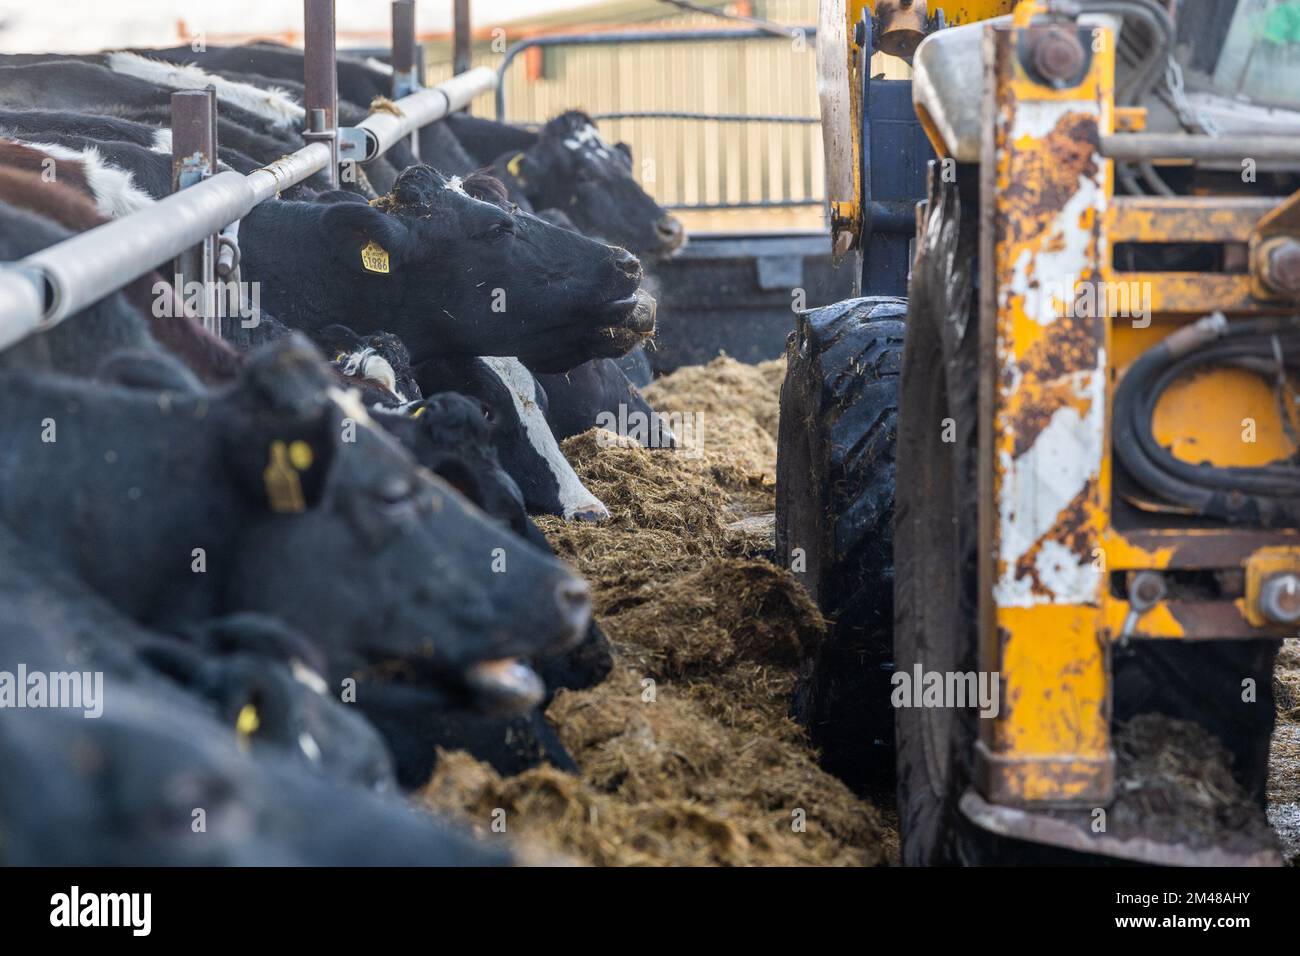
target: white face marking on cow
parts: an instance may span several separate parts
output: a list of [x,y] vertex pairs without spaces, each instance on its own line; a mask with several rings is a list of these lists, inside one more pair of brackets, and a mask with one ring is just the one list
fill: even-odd
[[579,513],[594,512],[603,518],[609,515],[608,509],[584,485],[560,449],[536,399],[536,383],[534,377],[515,357],[483,357],[483,361],[495,373],[507,390],[527,436],[536,453],[546,462],[559,487],[559,499],[565,518],[571,520]]
[[211,74],[192,64],[181,65],[159,61],[135,53],[118,52],[107,54],[106,63],[113,72],[131,76],[174,89],[203,89],[210,85],[214,87],[219,101],[252,113],[278,126],[287,127],[302,121],[305,116],[305,109],[295,102],[284,90],[275,88],[261,89],[250,84],[230,80]]
[[602,159],[608,159],[610,155],[610,147],[600,134],[596,127],[590,124],[586,124],[575,132],[571,138],[564,140],[564,145],[572,151],[580,151],[598,156]]
[[330,386],[327,390],[327,395],[344,413],[346,417],[351,419],[360,426],[378,430],[377,426],[360,400],[359,393],[356,389],[346,389],[336,386]]
[[172,152],[172,131],[168,128],[161,128],[156,131],[154,137],[150,150],[154,152],[170,155]]
[[405,404],[409,399],[397,388],[395,371],[389,362],[372,348],[368,347],[348,354],[341,360],[341,371],[348,376],[358,376],[381,386],[393,395],[401,403]]
[[463,179],[459,176],[453,176],[448,179],[444,188],[457,194],[465,197],[470,198],[464,189],[463,184]]
[[371,69],[390,77],[393,75],[394,69],[392,65],[372,57],[367,57],[364,61],[365,65]]
[[101,215],[112,218],[125,216],[152,205],[156,200],[136,186],[131,172],[109,164],[94,147],[78,150],[55,144],[17,140],[31,147],[40,150],[56,160],[79,162],[83,167],[86,178],[95,199],[97,209]]

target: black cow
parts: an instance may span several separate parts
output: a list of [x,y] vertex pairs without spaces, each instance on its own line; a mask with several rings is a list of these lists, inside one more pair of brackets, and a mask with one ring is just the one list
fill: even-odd
[[[363,710],[383,732],[393,752],[399,783],[410,788],[424,783],[432,772],[437,748],[467,750],[503,775],[512,775],[544,762],[573,773],[577,767],[538,708],[522,715],[500,717],[448,711],[415,689],[387,689],[383,694],[369,695]],[[497,423],[487,405],[457,393],[441,393],[397,411],[379,412],[376,418],[411,447],[419,461],[450,482],[486,512],[548,552],[550,545],[525,514],[517,486],[501,467],[493,443]],[[582,689],[602,681],[613,667],[610,643],[593,619],[584,640],[573,650],[532,662],[551,693],[560,688]]]
[[674,447],[674,440],[670,426],[648,404],[638,389],[613,359],[589,361],[565,373],[538,375],[537,380],[548,395],[547,419],[556,438],[562,440],[595,427],[609,428],[611,421],[619,423],[619,432],[639,436],[646,447]]
[[[70,577],[43,548],[27,545],[0,524],[0,670],[79,677],[80,706],[6,709],[0,727],[0,819],[0,863],[11,865],[344,864],[507,863],[504,852],[474,845],[372,789],[309,769],[310,761],[283,758],[280,750],[251,745],[276,726],[274,692],[258,698],[263,727],[242,729],[146,665],[143,651],[157,639]],[[318,729],[309,746],[319,745],[324,762],[345,752],[343,742]],[[386,758],[381,752],[379,774],[370,781],[387,784]],[[353,753],[355,762],[374,752],[372,746]],[[361,717],[347,715],[355,728]]]
[[562,371],[593,357],[621,355],[653,330],[654,300],[639,289],[642,268],[634,256],[519,213],[515,214],[470,196],[461,180],[442,176],[426,165],[406,169],[382,204],[285,202],[260,204],[242,223],[243,279],[260,283],[263,305],[288,325],[308,331],[344,323],[363,335],[386,329],[400,336],[417,364],[439,354],[519,356],[542,371]]
[[593,121],[585,113],[570,110],[552,119],[537,132],[460,114],[447,118],[448,127],[476,161],[491,168],[515,195],[523,195],[533,210],[557,209],[564,212],[583,233],[648,257],[673,255],[684,243],[685,235],[681,222],[657,204],[633,178],[630,150],[625,144],[610,145],[602,137]]
[[[523,708],[541,698],[540,680],[514,658],[570,647],[584,635],[589,618],[588,590],[559,564],[470,510],[455,492],[412,462],[339,387],[310,345],[297,339],[270,346],[250,360],[238,385],[217,394],[162,395],[46,376],[5,375],[0,443],[9,451],[0,466],[0,516],[26,540],[54,555],[125,614],[159,630],[174,631],[189,623],[249,611],[278,617],[320,645],[335,682],[348,678],[384,681],[398,669],[405,681],[438,691],[448,702]],[[51,496],[52,475],[78,476],[69,494]],[[493,559],[505,555],[510,573],[490,574]]]
[[111,691],[112,708],[94,722],[62,709],[32,709],[10,714],[0,724],[0,823],[7,836],[0,848],[0,862],[9,865],[70,866],[173,865],[503,865],[512,861],[508,849],[477,844],[392,795],[383,795],[312,772],[273,754],[244,756],[234,739],[211,717],[134,687]]

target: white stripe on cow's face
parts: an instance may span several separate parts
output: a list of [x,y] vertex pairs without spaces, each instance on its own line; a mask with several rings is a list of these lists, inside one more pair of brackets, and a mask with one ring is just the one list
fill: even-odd
[[172,153],[172,131],[168,128],[160,128],[155,132],[153,143],[150,148],[151,151],[169,155]]
[[602,518],[609,517],[608,509],[586,488],[561,451],[536,399],[536,383],[534,377],[515,357],[485,357],[481,359],[498,377],[510,395],[517,414],[533,449],[547,464],[559,487],[559,500],[565,518],[571,520],[576,514],[593,512]]
[[365,65],[371,69],[390,77],[393,75],[394,69],[392,65],[372,57],[365,58]]
[[[97,209],[101,215],[112,218],[129,215],[154,203],[154,199],[136,185],[131,172],[108,164],[93,146],[82,150],[34,141],[17,141],[43,152],[57,161],[80,162],[95,199]],[[55,173],[57,179],[57,165]]]
[[339,361],[344,375],[361,377],[382,387],[396,397],[400,403],[405,404],[408,400],[404,394],[398,390],[395,371],[387,359],[372,348],[368,347],[361,350],[347,354]]
[[107,54],[106,63],[112,71],[174,89],[191,90],[214,86],[219,101],[252,113],[280,127],[287,127],[304,120],[305,110],[283,90],[275,88],[262,89],[249,84],[230,80],[211,74],[192,64],[182,65],[158,61],[135,53],[118,52]]

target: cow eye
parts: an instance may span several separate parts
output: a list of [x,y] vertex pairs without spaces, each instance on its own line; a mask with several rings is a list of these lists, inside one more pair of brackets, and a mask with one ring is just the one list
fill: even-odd
[[513,222],[500,222],[493,225],[486,234],[487,240],[491,242],[497,242],[513,236],[515,231]]

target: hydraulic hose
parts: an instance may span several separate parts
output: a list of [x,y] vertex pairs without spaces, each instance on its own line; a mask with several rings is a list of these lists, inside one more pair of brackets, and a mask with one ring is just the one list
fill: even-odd
[[1194,464],[1177,458],[1156,440],[1152,426],[1155,409],[1163,393],[1175,382],[1202,367],[1229,366],[1275,374],[1283,423],[1291,431],[1292,408],[1287,407],[1288,377],[1300,374],[1300,316],[1264,318],[1230,323],[1218,312],[1175,332],[1140,356],[1130,367],[1114,393],[1114,442],[1117,458],[1138,483],[1177,510],[1239,523],[1268,527],[1300,525],[1300,457],[1256,467],[1221,467],[1206,463]]

